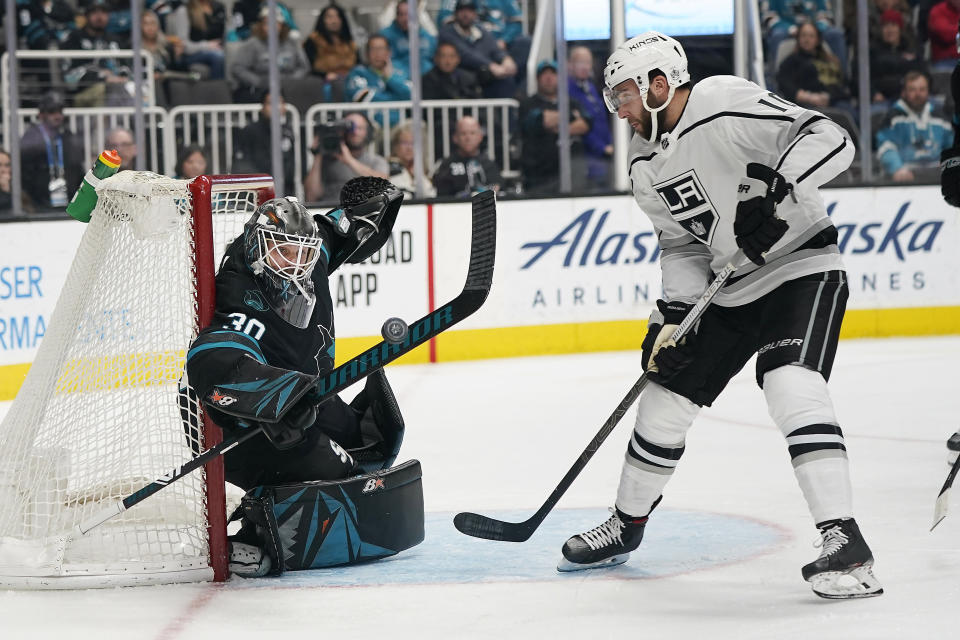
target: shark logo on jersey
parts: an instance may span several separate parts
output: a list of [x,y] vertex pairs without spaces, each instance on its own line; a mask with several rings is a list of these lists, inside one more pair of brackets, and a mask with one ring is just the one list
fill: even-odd
[[253,290],[248,290],[244,292],[244,303],[248,306],[258,311],[266,311],[267,306],[260,292]]
[[675,221],[691,234],[707,245],[711,244],[719,217],[695,171],[692,169],[677,176],[653,185]]
[[[315,355],[315,359],[318,369],[318,374],[328,368],[333,366],[335,358],[335,337],[334,339],[332,328],[329,329],[321,323],[316,326],[321,333],[323,340],[321,347]],[[324,358],[329,360],[326,367],[322,361]]]

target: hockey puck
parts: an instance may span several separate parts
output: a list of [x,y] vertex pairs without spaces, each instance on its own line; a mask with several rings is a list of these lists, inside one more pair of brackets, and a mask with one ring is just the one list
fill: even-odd
[[392,343],[400,343],[407,337],[408,331],[408,326],[406,322],[399,318],[395,317],[391,317],[386,320],[382,326],[381,333],[385,340]]

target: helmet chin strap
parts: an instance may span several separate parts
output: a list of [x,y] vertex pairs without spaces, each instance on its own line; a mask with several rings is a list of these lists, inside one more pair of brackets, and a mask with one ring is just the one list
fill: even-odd
[[675,87],[670,86],[668,90],[668,95],[666,101],[660,106],[656,108],[651,108],[646,100],[649,95],[649,91],[642,96],[642,103],[645,108],[651,115],[651,134],[646,140],[651,143],[656,141],[658,133],[658,113],[667,107],[671,102],[675,92]]

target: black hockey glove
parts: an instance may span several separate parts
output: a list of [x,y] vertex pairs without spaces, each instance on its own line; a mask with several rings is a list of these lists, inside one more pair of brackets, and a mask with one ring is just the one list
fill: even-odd
[[747,174],[738,187],[738,201],[734,226],[734,232],[737,244],[751,261],[758,265],[765,264],[764,254],[785,234],[789,226],[786,221],[776,216],[776,207],[792,190],[792,186],[776,170],[758,163],[748,163]]
[[647,333],[641,346],[642,352],[642,364],[650,380],[660,383],[665,383],[672,379],[693,360],[695,334],[692,329],[681,340],[679,345],[673,342],[670,338],[692,307],[692,304],[674,301],[669,303],[663,300],[657,300],[657,307],[664,320],[659,323],[654,320],[655,314],[651,316]]
[[955,207],[960,207],[960,146],[942,150],[940,158],[941,175],[940,173],[941,193],[946,203]]
[[315,423],[317,416],[316,402],[308,398],[304,398],[288,410],[277,423],[261,423],[265,434],[276,450],[284,450],[294,447],[304,439],[304,431]]

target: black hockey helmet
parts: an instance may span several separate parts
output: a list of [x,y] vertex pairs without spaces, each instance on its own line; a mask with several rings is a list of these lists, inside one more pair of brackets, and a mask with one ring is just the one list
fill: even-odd
[[316,300],[312,279],[312,275],[322,248],[322,241],[315,220],[295,198],[286,197],[268,200],[259,207],[244,227],[244,255],[246,264],[256,276],[271,308],[288,323],[299,328],[305,328],[309,323]]
[[329,224],[342,240],[335,254],[330,257],[329,271],[333,271],[343,263],[358,263],[364,261],[379,250],[389,238],[404,197],[403,192],[387,180],[374,177],[357,177],[347,182],[341,190],[339,207],[318,218]]

